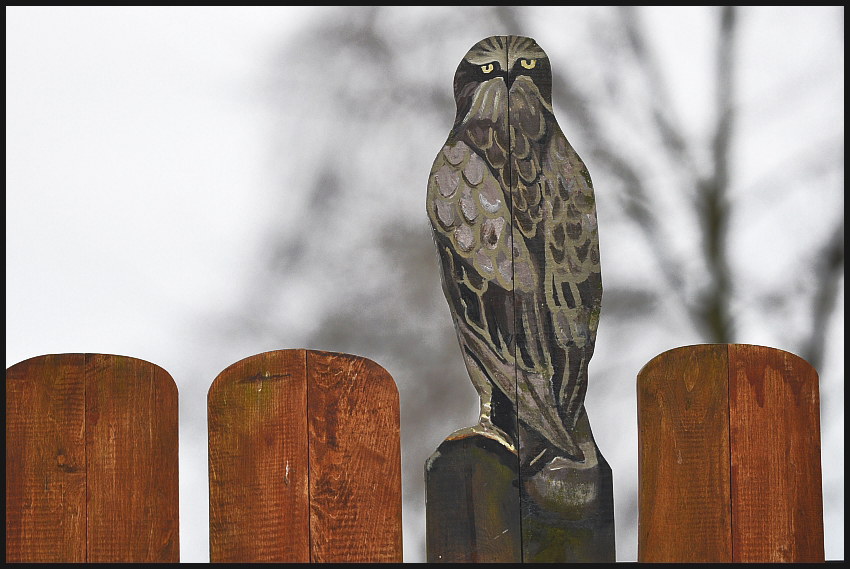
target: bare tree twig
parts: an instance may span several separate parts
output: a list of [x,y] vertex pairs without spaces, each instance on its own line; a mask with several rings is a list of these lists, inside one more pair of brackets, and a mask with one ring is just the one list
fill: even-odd
[[727,197],[729,182],[729,156],[734,115],[733,96],[734,90],[733,81],[736,22],[735,8],[727,5],[721,9],[717,55],[717,121],[712,143],[713,173],[698,183],[697,206],[703,233],[704,252],[712,281],[698,306],[694,306],[693,315],[706,325],[710,341],[718,343],[732,342],[734,328],[729,308],[731,286],[726,245],[726,237],[728,232],[729,212]]
[[830,317],[835,309],[839,288],[839,283],[844,275],[844,223],[843,219],[818,253],[815,267],[821,269],[815,272],[820,275],[813,303],[812,334],[804,344],[800,355],[820,372],[824,358],[827,328]]
[[639,18],[635,6],[620,6],[617,11],[634,59],[644,74],[652,95],[650,99],[650,113],[663,144],[663,148],[670,154],[670,163],[683,168],[691,178],[696,178],[698,174],[694,160],[680,126],[673,116],[671,117],[673,106],[661,71],[656,60],[646,45],[645,34],[639,26]]

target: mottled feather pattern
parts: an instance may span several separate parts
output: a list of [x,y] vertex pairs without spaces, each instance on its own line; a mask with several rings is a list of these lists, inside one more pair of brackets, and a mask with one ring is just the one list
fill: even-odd
[[521,422],[576,459],[583,458],[570,433],[582,409],[587,380],[587,364],[593,352],[602,292],[595,204],[589,173],[558,126],[551,108],[551,78],[548,59],[533,39],[514,36],[494,36],[474,45],[459,67],[454,82],[459,114],[447,141],[434,162],[428,186],[427,206],[440,260],[444,290],[454,316],[460,342],[473,382],[481,394],[487,392],[491,381],[515,406]]

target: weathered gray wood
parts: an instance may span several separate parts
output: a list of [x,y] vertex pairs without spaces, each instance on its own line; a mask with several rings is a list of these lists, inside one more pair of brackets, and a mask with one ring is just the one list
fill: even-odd
[[582,415],[575,430],[577,440],[584,450],[585,460],[580,462],[557,456],[536,472],[529,467],[521,477],[523,556],[524,562],[616,562],[615,551],[613,489],[612,471],[593,440],[586,414]]

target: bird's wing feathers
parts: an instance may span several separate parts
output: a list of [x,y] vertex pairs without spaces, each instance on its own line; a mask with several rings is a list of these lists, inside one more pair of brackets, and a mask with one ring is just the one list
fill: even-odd
[[[515,315],[517,342],[516,363],[523,373],[518,374],[519,392],[528,392],[534,399],[534,404],[526,409],[519,408],[521,418],[553,442],[574,456],[582,456],[569,433],[579,417],[587,382],[587,364],[592,354],[599,317],[602,291],[595,206],[591,181],[586,168],[568,142],[548,109],[541,109],[534,84],[517,84],[511,92],[510,116],[511,140],[511,182],[515,242],[524,242],[536,271],[533,287],[523,287],[516,268]],[[546,412],[551,409],[560,417],[551,419]],[[540,118],[547,115],[550,119],[544,123]]]
[[512,290],[512,274],[510,251],[510,212],[500,184],[492,174],[484,160],[463,142],[459,141],[453,145],[447,144],[436,158],[429,182],[428,204],[429,216],[434,230],[451,240],[458,254],[475,268],[484,279],[494,282],[506,290]]
[[[573,455],[581,455],[567,430],[573,426],[586,382],[586,365],[592,352],[602,297],[595,207],[589,174],[552,117],[548,125],[539,118],[544,114],[533,97],[512,98],[509,164],[495,171],[478,149],[462,140],[450,139],[435,159],[428,185],[427,207],[441,263],[444,291],[453,310],[462,346],[470,353],[464,355],[508,397],[518,408],[521,420]],[[508,199],[501,180],[509,180],[513,191]]]
[[553,320],[556,342],[565,349],[572,346],[592,349],[599,320],[602,292],[596,211],[592,185],[588,171],[555,123],[543,165],[542,188],[544,207],[544,250],[545,262],[544,297]]
[[444,290],[456,316],[502,361],[513,365],[513,321],[512,293],[514,286],[514,269],[511,256],[529,256],[526,250],[513,251],[510,223],[510,210],[501,185],[486,162],[463,141],[449,141],[438,155],[433,165],[428,187],[427,208],[441,262]]

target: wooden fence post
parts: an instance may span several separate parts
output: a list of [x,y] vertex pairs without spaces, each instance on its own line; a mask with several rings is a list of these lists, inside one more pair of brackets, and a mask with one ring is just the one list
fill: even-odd
[[792,354],[768,347],[735,344],[687,346],[667,351],[652,359],[638,374],[637,385],[639,435],[639,562],[824,561],[818,384],[817,373],[807,362]]
[[371,360],[351,355],[303,350],[282,350],[255,355],[227,367],[212,383],[208,396],[210,496],[210,556],[212,562],[280,561],[402,561],[399,414],[398,392],[390,375]]
[[176,385],[167,372],[152,363],[124,356],[96,354],[63,354],[34,357],[6,369],[6,562],[179,562],[178,481],[178,397]]

